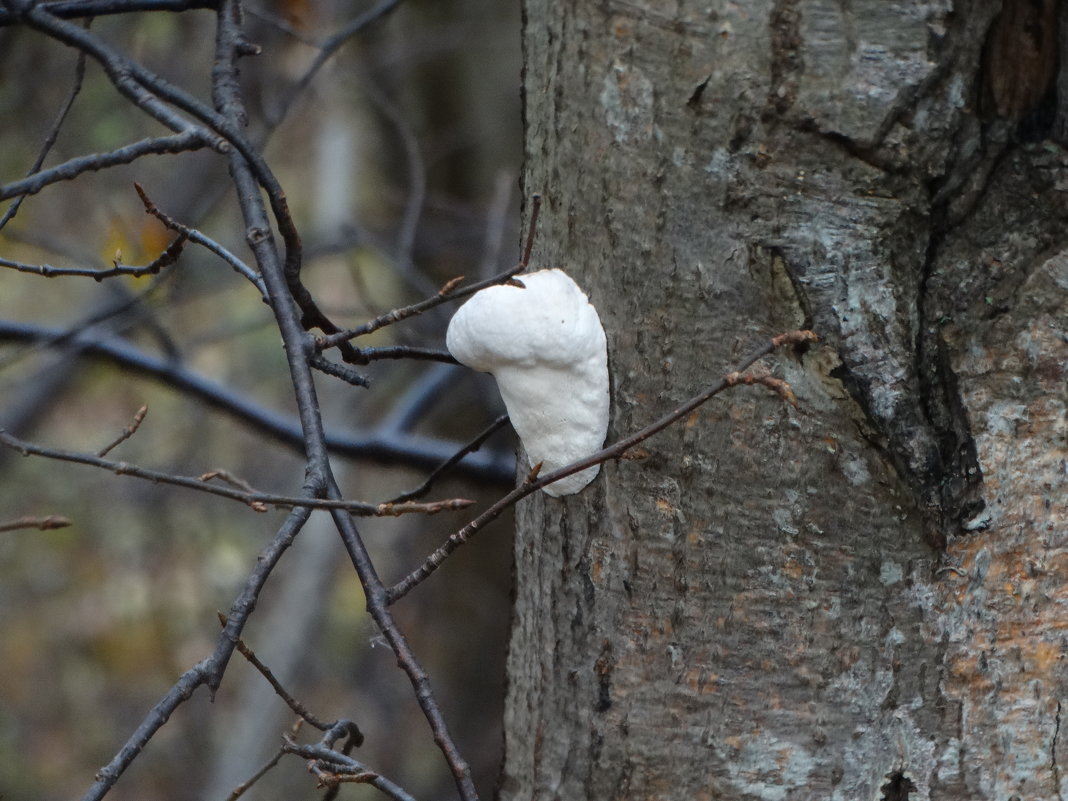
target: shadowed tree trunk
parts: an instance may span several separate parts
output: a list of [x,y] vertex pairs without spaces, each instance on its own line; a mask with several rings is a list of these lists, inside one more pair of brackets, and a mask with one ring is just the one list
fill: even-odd
[[756,343],[782,330],[811,326],[822,342],[802,356],[783,354],[770,363],[801,400],[796,411],[761,388],[737,388],[649,442],[643,459],[609,465],[589,489],[571,498],[532,497],[519,508],[516,605],[510,656],[503,799],[1058,799],[1068,792],[1068,736],[1060,732],[1062,700],[1068,698],[1064,622],[1068,617],[1068,531],[1065,435],[1068,292],[1068,153],[1060,145],[1066,101],[1058,96],[1058,2],[985,3],[783,0],[776,2],[525,2],[526,189],[546,194],[534,263],[565,268],[588,290],[608,332],[613,381],[612,439],[633,431],[711,383]]

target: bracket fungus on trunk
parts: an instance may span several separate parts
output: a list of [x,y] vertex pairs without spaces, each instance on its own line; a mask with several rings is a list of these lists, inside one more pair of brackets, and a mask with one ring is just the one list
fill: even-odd
[[[602,447],[607,431],[609,412],[609,385],[606,337],[596,311],[578,285],[560,269],[552,269],[517,275],[522,286],[498,285],[479,291],[457,310],[449,325],[446,340],[448,349],[459,362],[476,370],[493,374],[512,423],[521,440],[531,464],[543,463],[542,473],[558,469],[594,453]],[[542,488],[552,497],[577,493],[596,477],[600,466],[593,466]]]

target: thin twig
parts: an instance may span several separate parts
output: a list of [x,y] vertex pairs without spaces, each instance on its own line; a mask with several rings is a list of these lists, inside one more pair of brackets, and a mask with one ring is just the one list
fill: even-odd
[[[248,779],[236,786],[227,799],[227,801],[235,801],[253,786],[280,762],[281,759],[286,753],[283,747],[279,747],[273,757],[259,769]],[[304,721],[299,717],[290,729],[288,734],[291,738],[295,738],[299,732]]]
[[164,268],[175,264],[181,253],[187,238],[185,234],[179,234],[161,254],[146,266],[126,266],[116,260],[113,267],[108,269],[100,269],[69,267],[54,267],[50,265],[32,265],[0,258],[0,266],[10,268],[20,272],[35,274],[50,278],[55,277],[90,277],[99,282],[106,279],[119,276],[140,277],[157,274]]
[[262,296],[266,298],[266,289],[261,276],[225,247],[196,229],[187,226],[178,222],[162,211],[149,197],[141,185],[135,182],[134,187],[145,208],[146,213],[158,219],[165,227],[185,235],[192,241],[204,247],[217,255],[230,265],[233,269],[256,286]]
[[103,457],[117,446],[131,437],[138,430],[146,415],[148,410],[148,406],[143,404],[135,414],[131,423],[125,427],[118,437],[109,444],[97,452],[97,457]]
[[0,200],[18,196],[33,195],[50,185],[62,181],[71,180],[85,173],[131,163],[146,155],[174,154],[199,150],[217,143],[214,137],[205,138],[203,130],[196,128],[173,135],[141,140],[112,151],[77,157],[45,170],[34,172],[23,179],[0,186]]
[[351,778],[341,778],[361,776],[360,781],[373,786],[395,801],[415,801],[414,797],[393,782],[370,770],[362,763],[352,757],[319,744],[299,744],[287,736],[282,747],[284,751],[312,760],[309,770],[318,776],[320,787],[331,787],[337,782],[355,780]]
[[706,391],[696,396],[648,426],[585,458],[541,476],[532,471],[527,480],[461,529],[449,537],[442,546],[429,555],[421,566],[388,590],[388,603],[394,603],[435,572],[450,555],[490,522],[518,501],[547,485],[588,468],[622,456],[631,448],[671,425],[729,387],[742,383],[765,383],[759,380],[743,381],[740,374],[757,361],[785,345],[799,347],[815,341],[817,336],[810,331],[794,331],[774,337],[742,360],[737,368]]
[[[97,16],[142,12],[160,11],[179,12],[198,9],[216,8],[217,0],[56,0],[47,3],[49,13],[61,18],[89,18]],[[16,16],[4,7],[0,5],[0,28],[17,22]]]
[[468,296],[484,288],[507,282],[526,268],[523,262],[491,278],[460,289],[455,288],[462,277],[452,279],[434,296],[404,307],[392,310],[358,327],[342,330],[330,335],[317,337],[315,345],[318,350],[324,350],[338,345],[348,340],[369,334],[389,325],[422,313],[443,303]]
[[[27,172],[27,176],[31,176],[39,171],[48,154],[58,138],[59,132],[81,90],[84,78],[86,58],[85,53],[79,53],[75,64],[74,79],[70,90],[45,139],[33,164]],[[19,195],[10,205],[0,219],[0,231],[4,228],[17,213],[26,195]]]
[[332,749],[342,737],[346,741],[341,745],[342,753],[349,754],[353,747],[361,747],[364,742],[364,736],[357,725],[351,720],[342,719],[334,722],[324,733],[319,744]]
[[[320,745],[333,749],[339,739],[344,738],[340,752],[346,756],[350,755],[353,748],[362,746],[364,741],[363,735],[353,721],[339,720],[324,735],[320,741]],[[340,791],[340,784],[327,789],[323,796],[322,801],[335,801]]]
[[540,194],[533,194],[532,199],[532,207],[528,235],[521,259],[516,266],[490,278],[459,289],[462,276],[451,279],[433,296],[403,308],[395,309],[358,327],[339,331],[316,339],[316,349],[321,351],[342,344],[354,338],[372,333],[383,327],[422,313],[446,302],[466,297],[485,288],[508,282],[527,269],[534,242],[541,201]]
[[241,490],[206,483],[210,478],[219,477],[221,471],[214,471],[197,477],[172,474],[140,467],[124,462],[111,461],[91,454],[41,446],[16,438],[0,428],[0,443],[24,455],[32,455],[107,469],[117,474],[191,489],[239,501],[258,511],[266,511],[265,505],[289,509],[298,508],[340,510],[359,516],[391,517],[406,514],[432,514],[466,508],[475,503],[467,499],[448,499],[427,503],[384,503],[374,504],[358,501],[287,496]]
[[286,91],[270,123],[272,128],[276,127],[287,114],[295,101],[307,88],[324,64],[351,38],[386,16],[400,4],[401,0],[383,0],[365,12],[360,14],[319,44],[320,52],[297,81]]
[[[218,479],[230,485],[250,494],[254,494],[256,492],[249,482],[239,478],[228,471],[224,469],[214,469],[196,477],[201,481],[205,482]],[[249,504],[250,508],[257,512],[268,512],[268,506],[261,502],[254,502]]]
[[408,359],[420,361],[433,361],[455,365],[460,364],[448,351],[414,346],[399,345],[358,349],[358,353],[361,359],[361,363],[367,363],[372,361],[389,359],[391,360]]
[[223,469],[215,469],[198,476],[199,481],[209,481],[215,479],[221,480],[250,494],[255,493],[254,489],[249,482],[234,475],[228,471]]
[[[449,730],[425,670],[418,660],[407,639],[398,627],[389,609],[389,595],[374,566],[369,553],[357,529],[352,516],[344,512],[333,511],[332,516],[350,559],[364,589],[367,610],[395,655],[398,665],[405,673],[412,687],[414,696],[432,732],[434,741],[443,755],[451,771],[462,801],[477,801],[478,795],[473,782],[470,766],[459,750]],[[327,490],[329,498],[341,495],[335,479],[331,476]]]
[[367,91],[375,107],[393,126],[404,148],[408,186],[404,211],[397,236],[396,249],[396,259],[402,263],[411,263],[420,219],[426,197],[427,182],[426,169],[418,139],[411,126],[401,114],[398,108],[371,84]]
[[65,517],[57,515],[51,515],[42,517],[25,516],[6,522],[0,522],[0,532],[4,532],[22,529],[35,529],[43,531],[63,528],[72,525],[72,521]]
[[433,470],[423,483],[414,489],[403,493],[391,500],[395,502],[402,502],[421,497],[427,493],[433,484],[441,475],[454,466],[470,453],[476,452],[487,439],[509,422],[508,415],[501,415],[455,453],[447,460]]
[[[377,360],[394,359],[408,359],[420,361],[433,361],[454,365],[459,364],[450,352],[433,349],[402,345],[374,348],[354,349],[355,357],[349,360],[356,364],[365,365]],[[352,385],[366,388],[370,386],[371,379],[348,365],[334,362],[319,354],[314,354],[309,361],[312,367],[324,373],[340,379]]]
[[[149,714],[101,773],[85,798],[101,799],[179,705],[204,683],[215,694],[244,625],[268,576],[309,516],[310,506],[326,494],[350,546],[359,535],[332,478],[324,432],[301,326],[318,326],[327,334],[336,331],[300,282],[301,242],[283,191],[258,150],[245,139],[241,130],[245,114],[237,78],[236,58],[250,50],[239,27],[239,6],[231,0],[221,0],[218,9],[217,50],[212,72],[214,110],[111,48],[99,38],[79,31],[33,1],[7,4],[13,17],[95,57],[122,94],[177,132],[200,129],[171,106],[219,133],[219,149],[231,153],[231,169],[246,229],[284,343],[301,423],[306,460],[305,484],[295,508],[256,563],[232,609],[213,654],[186,672]],[[421,671],[403,637],[390,620],[383,601],[384,589],[363,570],[361,577],[377,598],[369,607],[387,634],[401,664],[417,688],[417,700],[427,715],[465,799],[475,799],[469,771],[449,738],[424,674],[420,683],[413,677]],[[285,246],[284,259],[280,259],[264,203],[265,194]],[[123,464],[79,454],[79,461],[134,474]],[[142,470],[142,477],[166,481],[166,475]],[[216,494],[227,495],[234,491],[221,487],[211,487]],[[296,316],[293,299],[303,314],[303,320]],[[374,575],[369,560],[361,564]],[[401,508],[386,505],[390,514]]]
[[[158,289],[168,277],[168,273],[155,277],[144,289],[130,293],[121,285],[111,285],[117,298],[104,302],[64,329],[46,328],[0,320],[0,340],[32,343],[31,347],[13,349],[11,354],[0,360],[0,370],[5,369],[40,350],[50,348],[58,350],[72,356],[79,356],[91,350],[93,343],[105,342],[130,327],[135,317],[140,317],[140,305]],[[165,363],[173,362],[176,353],[165,347]]]
[[315,354],[309,360],[310,366],[326,374],[340,379],[354,386],[365,387],[370,387],[370,379],[347,365],[336,363],[319,354]]
[[[292,696],[281,684],[270,669],[261,661],[242,639],[238,638],[236,642],[236,649],[267,681],[282,700],[303,720],[313,727],[322,731],[328,731],[333,724],[324,722],[317,717],[303,704]],[[218,618],[221,626],[225,627],[228,621],[226,616],[218,611]]]
[[797,399],[790,386],[786,381],[773,376],[765,369],[755,369],[749,372],[743,373],[736,372],[728,374],[724,379],[731,387],[739,385],[753,385],[760,384],[777,393],[785,401],[796,408],[798,404]]

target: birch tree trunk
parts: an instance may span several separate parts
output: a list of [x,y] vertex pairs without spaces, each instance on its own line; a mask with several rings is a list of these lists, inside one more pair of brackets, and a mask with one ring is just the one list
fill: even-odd
[[505,801],[536,799],[1058,799],[1068,795],[1068,734],[1061,732],[1062,700],[1068,699],[1068,544],[1066,422],[1068,344],[1068,153],[1062,148],[1067,88],[1058,78],[1057,0],[982,2],[854,0],[525,2],[526,190],[545,193],[534,266],[564,266],[586,289],[606,324],[613,380],[612,439],[630,433],[709,384],[755,343],[785,329],[812,327],[822,342],[801,357],[780,356],[772,363],[801,399],[796,411],[760,388],[738,388],[647,443],[645,459],[609,465],[587,490],[569,498],[532,497],[519,508],[516,600],[506,717]]

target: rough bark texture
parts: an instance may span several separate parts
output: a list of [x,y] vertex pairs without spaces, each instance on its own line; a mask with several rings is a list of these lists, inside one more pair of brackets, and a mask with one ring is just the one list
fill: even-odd
[[772,2],[525,2],[526,189],[546,194],[535,265],[564,267],[586,289],[606,324],[614,386],[611,438],[628,433],[704,387],[760,338],[804,324],[817,330],[823,342],[801,358],[779,357],[775,371],[791,382],[802,404],[795,411],[756,387],[736,390],[650,442],[646,459],[610,465],[581,496],[531,499],[519,509],[503,799],[1057,799],[1068,795],[1068,736],[1060,732],[1062,699],[1068,696],[1064,627],[1068,614],[1068,528],[1065,436],[1068,297],[1068,154],[1056,140],[1067,129],[1054,0],[983,3],[792,0]]

